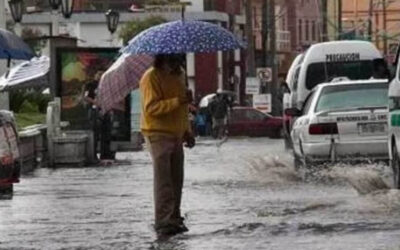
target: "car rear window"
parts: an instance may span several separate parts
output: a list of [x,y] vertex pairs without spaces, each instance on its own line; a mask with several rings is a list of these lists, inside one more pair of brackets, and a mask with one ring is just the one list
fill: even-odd
[[389,102],[388,101],[388,83],[370,83],[368,84],[340,85],[336,85],[324,87],[321,93],[315,109],[315,112],[353,108],[378,107],[387,107]]
[[335,78],[340,77],[346,77],[352,80],[368,79],[373,76],[373,60],[363,60],[365,61],[345,62],[340,62],[318,63],[313,63],[308,66],[306,76],[306,86],[308,90],[312,89],[317,85],[324,82],[328,82]]

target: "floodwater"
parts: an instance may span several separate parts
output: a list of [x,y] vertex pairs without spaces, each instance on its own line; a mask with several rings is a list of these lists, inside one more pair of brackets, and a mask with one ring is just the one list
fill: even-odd
[[400,192],[390,189],[391,172],[387,166],[378,164],[362,164],[354,166],[340,164],[307,171],[294,171],[290,154],[283,152],[283,141],[264,138],[230,139],[223,144],[210,140],[200,140],[194,149],[186,151],[186,173],[182,209],[190,232],[167,239],[157,239],[153,230],[152,175],[151,162],[147,151],[117,155],[119,159],[131,160],[132,164],[81,169],[67,168],[53,170],[41,168],[29,176],[25,176],[20,184],[16,185],[13,200],[0,200],[0,249],[168,249],[175,250],[198,249],[297,249],[400,250]]

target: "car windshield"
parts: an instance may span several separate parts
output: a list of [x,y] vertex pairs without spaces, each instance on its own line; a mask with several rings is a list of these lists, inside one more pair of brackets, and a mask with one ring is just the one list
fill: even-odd
[[317,85],[324,82],[328,82],[335,78],[340,77],[346,77],[352,80],[363,80],[371,78],[373,75],[373,60],[364,60],[366,61],[344,62],[314,63],[309,65],[307,69],[306,78],[306,86],[308,90],[312,89]]
[[324,87],[321,93],[314,112],[327,111],[342,110],[355,108],[382,107],[388,107],[388,83],[369,83],[367,84],[341,85],[335,85]]

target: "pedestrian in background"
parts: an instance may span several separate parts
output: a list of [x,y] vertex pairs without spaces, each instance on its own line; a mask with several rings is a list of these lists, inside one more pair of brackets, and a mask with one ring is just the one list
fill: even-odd
[[210,104],[210,108],[212,119],[212,125],[213,137],[216,138],[220,139],[225,135],[227,122],[228,107],[229,105],[226,99],[222,94],[218,93],[217,93],[215,97]]
[[140,82],[141,102],[142,107],[141,130],[144,136],[153,161],[154,185],[155,225],[156,232],[160,235],[172,235],[184,232],[188,230],[184,223],[180,210],[184,173],[184,158],[183,143],[190,148],[195,145],[195,140],[190,130],[190,126],[188,118],[188,104],[192,102],[191,97],[188,93],[185,83],[185,75],[182,68],[184,55],[158,55],[155,57],[154,66],[145,73]]

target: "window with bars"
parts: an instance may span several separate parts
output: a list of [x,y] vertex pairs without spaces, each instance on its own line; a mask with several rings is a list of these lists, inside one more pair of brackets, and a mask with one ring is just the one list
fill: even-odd
[[310,41],[312,39],[310,39],[309,24],[309,20],[305,20],[305,25],[304,23],[305,27],[305,39],[306,41]]
[[303,41],[303,21],[302,19],[298,19],[298,32],[297,30],[298,36],[298,40],[299,42]]
[[316,23],[316,22],[314,19],[311,23],[311,29],[312,41],[316,41],[317,39]]

